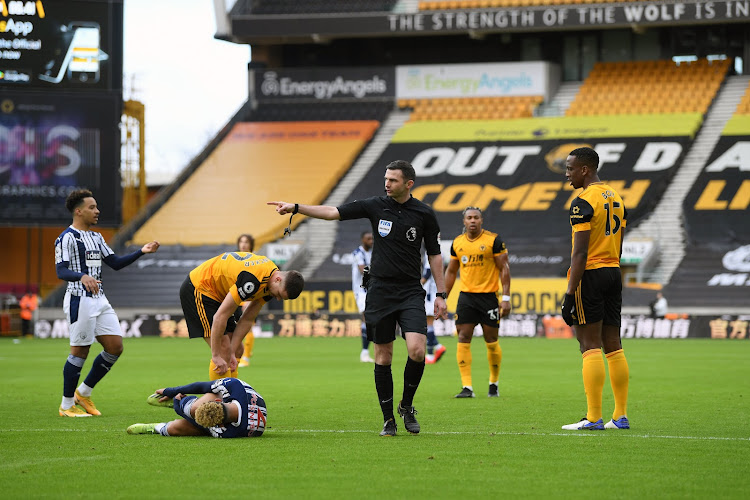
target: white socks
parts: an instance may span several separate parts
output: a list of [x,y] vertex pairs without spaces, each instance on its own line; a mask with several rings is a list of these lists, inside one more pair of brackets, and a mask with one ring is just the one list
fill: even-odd
[[81,396],[86,397],[90,397],[93,389],[85,384],[86,383],[81,383],[77,389],[77,390]]

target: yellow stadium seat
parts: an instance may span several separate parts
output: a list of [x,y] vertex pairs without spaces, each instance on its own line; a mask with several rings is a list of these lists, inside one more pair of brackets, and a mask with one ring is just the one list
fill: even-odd
[[[258,247],[280,237],[286,224],[282,217],[272,217],[265,203],[271,190],[281,199],[303,199],[312,204],[320,203],[346,172],[379,125],[378,121],[348,121],[344,122],[292,122],[236,123],[228,134],[162,207],[139,228],[132,240],[138,244],[156,239],[163,244],[203,245],[208,244],[227,244],[233,241],[233,237],[246,231],[250,220]],[[216,217],[215,210],[206,210],[206,205],[195,200],[242,200],[243,212],[247,217]],[[255,196],[247,196],[251,185]],[[305,217],[300,217],[294,224],[299,224]]]

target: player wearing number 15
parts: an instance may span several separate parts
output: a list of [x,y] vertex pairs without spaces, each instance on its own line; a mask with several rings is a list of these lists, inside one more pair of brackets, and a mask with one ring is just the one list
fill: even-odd
[[[566,178],[575,189],[584,189],[572,202],[569,213],[573,239],[567,290],[562,307],[562,315],[567,324],[574,327],[583,358],[582,374],[587,401],[587,414],[580,422],[562,426],[563,430],[581,430],[628,429],[629,424],[626,414],[628,390],[629,368],[621,345],[620,330],[622,299],[622,285],[619,265],[627,213],[621,197],[612,187],[600,181],[597,173],[599,157],[593,149],[585,147],[572,150],[566,160]],[[615,404],[612,420],[603,425],[602,419],[602,394],[605,376],[602,348],[606,357]]]
[[[209,372],[210,380],[217,380],[234,374],[236,379],[237,361],[234,354],[253,323],[263,304],[275,297],[279,300],[294,299],[299,296],[304,286],[304,279],[298,271],[282,271],[267,257],[248,252],[227,252],[206,261],[191,271],[180,288],[180,299],[190,338],[203,338],[210,347],[212,355]],[[233,315],[238,306],[246,301],[251,303],[245,308],[236,324]]]

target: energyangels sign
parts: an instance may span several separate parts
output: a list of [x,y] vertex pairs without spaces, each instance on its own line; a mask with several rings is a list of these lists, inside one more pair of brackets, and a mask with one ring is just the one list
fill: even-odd
[[304,22],[291,23],[288,16],[236,16],[232,18],[232,34],[254,43],[269,38],[277,40],[281,37],[310,37],[313,33],[320,37],[331,37],[450,33],[473,32],[514,32],[556,29],[580,29],[738,22],[747,22],[750,18],[750,0],[653,0],[651,1],[570,5],[427,11],[407,13],[369,13],[365,14],[347,13],[344,20],[339,16],[305,14]]
[[483,97],[491,97],[533,95],[547,96],[550,79],[550,64],[543,62],[528,62],[524,63],[503,63],[396,66],[396,95],[398,99],[411,98]]
[[317,68],[295,69],[277,69],[254,72],[255,97],[261,100],[275,100],[286,99],[323,101],[337,99],[394,98],[394,67],[368,67],[366,68]]
[[389,67],[277,69],[253,72],[254,94],[258,100],[307,100],[322,101],[340,99],[397,98],[466,97],[487,97],[533,95],[548,97],[553,65],[545,62],[522,62],[516,63],[417,65]]

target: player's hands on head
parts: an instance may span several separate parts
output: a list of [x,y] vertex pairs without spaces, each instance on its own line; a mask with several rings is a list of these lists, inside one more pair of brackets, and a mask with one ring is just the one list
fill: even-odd
[[80,280],[82,284],[89,293],[95,294],[99,292],[99,284],[102,281],[97,280],[92,277],[88,275],[83,275]]
[[155,241],[151,241],[143,246],[141,250],[144,254],[156,252],[160,246],[159,242]]

